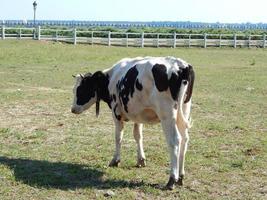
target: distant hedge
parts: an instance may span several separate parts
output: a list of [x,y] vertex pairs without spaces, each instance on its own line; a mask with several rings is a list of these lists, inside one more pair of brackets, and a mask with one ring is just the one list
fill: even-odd
[[[147,33],[169,33],[173,34],[175,32],[178,34],[202,34],[206,33],[211,34],[233,34],[256,35],[260,35],[267,34],[267,30],[260,30],[256,29],[252,30],[251,29],[245,30],[223,29],[210,28],[204,29],[187,29],[165,28],[155,28],[151,27],[143,28],[136,28],[122,29],[114,27],[91,27],[87,28],[77,28],[77,30],[84,31],[108,31],[122,33],[139,33],[141,34],[142,32]],[[40,28],[44,29],[48,29],[69,30],[72,29],[68,27],[54,26],[43,26]],[[6,30],[6,33],[17,33],[18,31],[19,30],[9,29],[11,30]],[[79,33],[80,36],[85,36],[90,37],[87,33]],[[32,31],[28,30],[23,30],[23,33],[29,33]],[[96,33],[97,35],[100,34],[106,34],[104,33]],[[59,35],[62,32],[58,31]],[[73,33],[68,33],[69,36]],[[156,36],[151,36],[152,38]]]
[[141,32],[150,33],[174,33],[174,32],[182,34],[202,34],[206,33],[213,34],[243,34],[247,35],[251,34],[256,35],[260,35],[267,34],[267,30],[250,30],[252,29],[247,30],[243,30],[223,29],[212,29],[214,28],[206,29],[186,29],[166,28],[136,28],[122,29],[111,27],[91,27],[93,28],[81,29],[82,30],[89,30],[104,31],[119,32],[138,33],[143,33]]

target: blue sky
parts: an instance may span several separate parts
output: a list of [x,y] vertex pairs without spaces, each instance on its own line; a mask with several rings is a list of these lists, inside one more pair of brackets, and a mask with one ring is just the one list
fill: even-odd
[[[267,23],[267,0],[254,0],[252,1],[244,0],[170,0],[37,0],[37,19],[72,20],[89,20],[122,21],[182,21],[205,22],[220,22],[224,23],[231,22],[249,22],[256,23],[260,22]],[[24,20],[33,18],[33,10],[32,6],[33,0],[0,0],[0,20],[11,19],[20,19]]]

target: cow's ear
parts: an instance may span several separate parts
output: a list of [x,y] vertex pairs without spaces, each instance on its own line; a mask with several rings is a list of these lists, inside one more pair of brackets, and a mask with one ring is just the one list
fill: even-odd
[[83,79],[84,76],[82,74],[78,74],[76,75],[72,75],[73,78],[78,79]]
[[84,77],[91,77],[92,75],[93,74],[89,72],[85,74]]

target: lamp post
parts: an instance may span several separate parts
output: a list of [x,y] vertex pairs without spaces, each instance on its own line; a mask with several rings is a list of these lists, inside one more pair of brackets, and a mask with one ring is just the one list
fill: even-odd
[[33,12],[34,10],[33,21],[35,27],[36,12],[37,4],[35,0],[32,5],[33,5]]
[[[34,28],[36,28],[36,11],[37,5],[36,1],[33,2],[34,16]],[[36,39],[36,29],[34,29],[33,36],[34,39]]]
[[34,16],[34,25],[35,27],[36,15],[36,11],[37,5],[36,1],[33,2]]

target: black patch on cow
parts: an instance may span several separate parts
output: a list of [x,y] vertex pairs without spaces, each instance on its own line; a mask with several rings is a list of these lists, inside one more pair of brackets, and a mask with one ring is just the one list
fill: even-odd
[[140,92],[143,88],[143,87],[141,83],[140,83],[138,79],[136,79],[136,87]]
[[116,95],[114,93],[112,96],[113,101],[116,102]]
[[188,81],[189,79],[189,72],[188,67],[184,68],[180,68],[178,72],[177,70],[177,73],[172,73],[170,78],[169,81],[169,86],[171,94],[173,99],[177,101],[178,100],[178,96],[181,85],[183,80]]
[[180,81],[179,78],[178,74],[174,73],[172,73],[170,78],[169,81],[169,86],[172,97],[175,101],[178,99],[178,95],[181,83],[178,82]]
[[108,89],[109,81],[109,75],[107,74],[105,74],[101,71],[96,71],[92,76],[92,78],[95,84],[96,84],[96,88],[97,98],[100,100],[102,100],[107,103],[110,108],[111,108],[111,101],[112,99]]
[[81,82],[79,86],[78,85],[76,93],[77,101],[77,105],[83,105],[89,102],[91,98],[95,97],[96,93],[96,86],[92,79],[92,78],[91,74],[88,73],[83,77]]
[[185,104],[186,103],[190,100],[192,93],[195,75],[193,69],[192,65],[187,65],[189,66],[185,68],[181,68],[176,72],[172,72],[171,76],[169,80],[168,79],[167,69],[165,65],[159,64],[155,64],[152,69],[152,73],[154,78],[156,87],[157,87],[158,91],[162,92],[165,91],[169,88],[171,93],[172,98],[177,102],[178,98],[179,91],[183,80],[187,81],[184,83],[186,84],[188,83],[187,95],[185,100]]
[[121,119],[121,115],[117,115],[116,112],[116,110],[118,106],[118,105],[117,103],[113,109],[114,114],[117,120],[120,121]]
[[168,78],[167,69],[165,65],[161,64],[155,64],[152,69],[152,73],[154,78],[155,84],[158,90],[158,91],[163,92],[161,91],[166,91],[168,88]]
[[193,66],[189,64],[188,67],[188,72],[189,70],[188,75],[189,73],[188,82],[187,95],[185,100],[184,103],[187,103],[191,98],[193,90],[194,83],[195,77],[195,73],[193,69]]
[[190,74],[191,68],[189,67],[185,67],[187,68],[180,68],[178,72],[177,70],[177,73],[172,73],[170,78],[169,81],[169,86],[172,97],[176,102],[178,100],[178,96],[180,88],[182,83],[185,85],[189,82],[190,84]]
[[120,102],[123,104],[124,108],[125,111],[128,112],[128,108],[127,105],[129,101],[130,95],[132,98],[134,93],[135,87],[135,83],[138,75],[138,71],[135,65],[134,67],[130,68],[127,72],[125,76],[119,81],[118,81],[117,85],[117,89],[119,96]]

